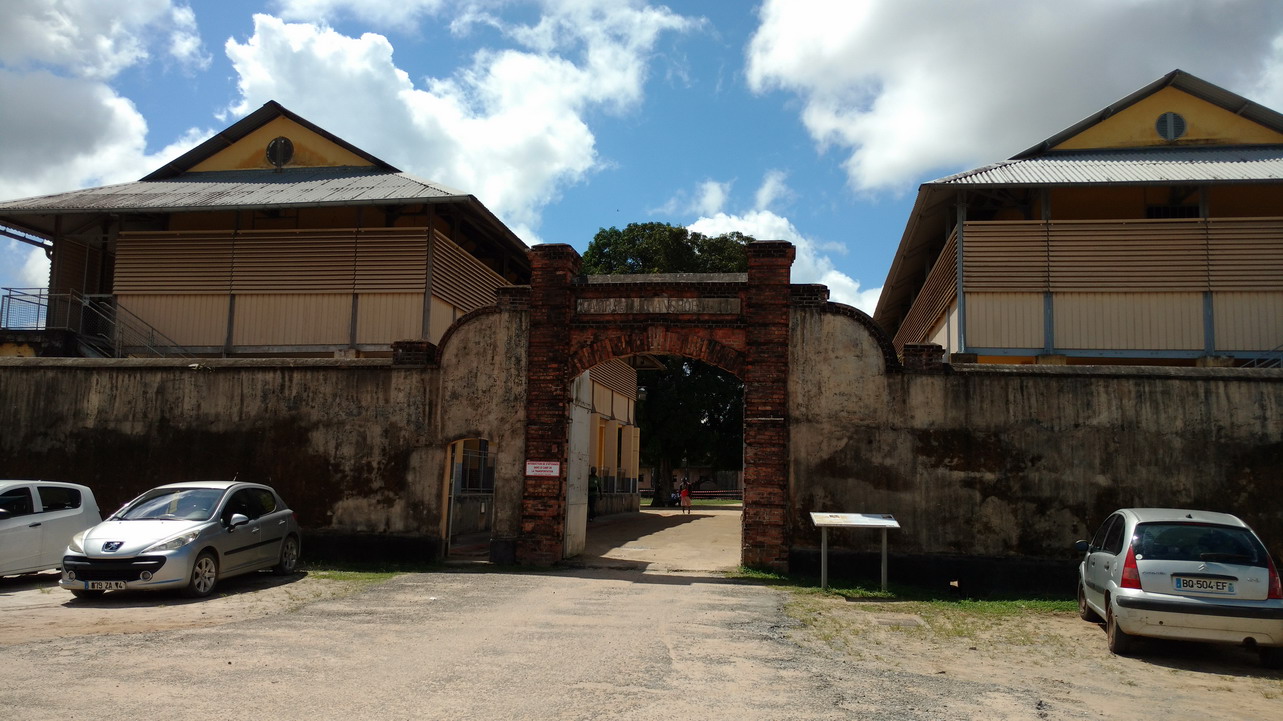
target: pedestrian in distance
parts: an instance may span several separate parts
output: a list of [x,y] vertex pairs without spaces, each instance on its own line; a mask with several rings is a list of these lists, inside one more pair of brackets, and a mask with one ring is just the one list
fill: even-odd
[[683,478],[679,491],[680,501],[680,505],[684,514],[689,514],[691,511],[691,487],[688,478]]
[[600,491],[600,481],[595,467],[591,467],[588,482],[588,521],[595,520],[597,514],[596,509],[598,498]]

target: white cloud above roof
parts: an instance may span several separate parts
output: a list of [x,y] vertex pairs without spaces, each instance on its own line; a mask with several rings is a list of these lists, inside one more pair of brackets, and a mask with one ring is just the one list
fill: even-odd
[[800,119],[819,147],[843,153],[849,185],[858,191],[905,189],[918,178],[1005,159],[1178,67],[1240,93],[1263,91],[1256,99],[1266,104],[1281,100],[1283,75],[1269,66],[1243,63],[1243,57],[1283,56],[1283,4],[1269,0],[1218,0],[1214,2],[1172,2],[1168,0],[1078,0],[1073,3],[1012,3],[1001,0],[944,3],[925,0],[766,0],[760,10],[760,25],[747,50],[747,81],[755,92],[784,91],[801,99]]
[[[325,25],[286,22],[270,15],[255,15],[253,35],[242,43],[230,38],[225,47],[238,76],[239,100],[230,110],[241,116],[271,99],[408,172],[471,192],[529,242],[534,242],[542,208],[555,199],[562,188],[582,180],[598,166],[595,138],[584,116],[591,111],[622,112],[640,102],[651,50],[660,33],[689,29],[691,23],[667,11],[607,2],[573,2],[549,5],[536,25],[510,25],[504,31],[535,49],[480,50],[452,76],[416,81],[393,61],[393,46],[385,36],[371,33],[351,38]],[[326,93],[313,93],[315,77],[326,77]],[[345,98],[340,108],[332,98]]]

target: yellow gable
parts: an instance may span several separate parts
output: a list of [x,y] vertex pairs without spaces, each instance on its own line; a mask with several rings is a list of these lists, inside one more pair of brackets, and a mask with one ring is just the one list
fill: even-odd
[[[1196,146],[1217,145],[1283,144],[1282,134],[1169,85],[1055,146],[1051,150],[1069,150],[1192,145]],[[1166,113],[1175,113],[1184,120],[1184,133],[1174,141],[1166,140],[1158,131],[1159,117]]]
[[285,167],[372,166],[372,162],[283,116],[268,122],[226,148],[219,151],[191,168],[192,172],[225,170],[270,169],[274,167],[268,160],[266,150],[269,143],[278,136],[288,138],[293,145],[293,155]]

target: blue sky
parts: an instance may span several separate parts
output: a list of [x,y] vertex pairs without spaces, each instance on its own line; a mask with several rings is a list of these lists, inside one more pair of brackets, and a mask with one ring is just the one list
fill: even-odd
[[[686,0],[663,4],[624,0],[25,0],[4,3],[0,39],[0,200],[137,179],[271,99],[404,170],[476,195],[529,243],[564,242],[583,250],[599,228],[657,219],[712,234],[736,229],[762,239],[789,239],[800,248],[793,281],[829,284],[834,299],[872,311],[920,182],[1009,157],[1178,67],[1276,109],[1283,109],[1283,3],[1266,0],[1077,0],[1073,3],[1002,0]],[[44,286],[48,266],[31,247],[0,237],[0,287]]]

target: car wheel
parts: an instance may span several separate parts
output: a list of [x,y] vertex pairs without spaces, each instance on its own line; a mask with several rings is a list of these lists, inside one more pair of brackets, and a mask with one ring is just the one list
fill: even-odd
[[74,597],[87,600],[101,598],[105,593],[105,591],[98,590],[76,589],[70,589]]
[[1117,655],[1130,655],[1135,652],[1137,641],[1135,637],[1123,631],[1118,625],[1112,609],[1112,605],[1107,605],[1107,612],[1106,627],[1109,651]]
[[1283,647],[1259,647],[1258,652],[1262,666],[1268,669],[1278,669],[1283,668]]
[[1095,623],[1099,623],[1101,618],[1087,603],[1085,595],[1085,589],[1081,581],[1078,587],[1077,596],[1080,618],[1085,621]]
[[214,555],[208,551],[199,555],[194,563],[190,579],[183,592],[187,597],[198,598],[208,596],[214,588],[218,579],[218,564]]
[[291,534],[285,538],[282,544],[280,555],[278,562],[274,568],[274,572],[280,574],[290,574],[295,572],[297,568],[300,556],[300,543],[298,537]]

